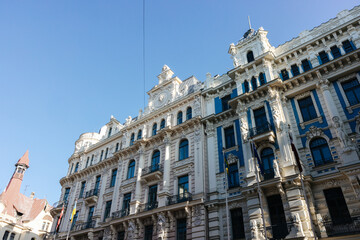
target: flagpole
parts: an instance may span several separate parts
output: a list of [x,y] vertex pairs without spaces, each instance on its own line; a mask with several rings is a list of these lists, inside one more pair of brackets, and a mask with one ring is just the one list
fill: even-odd
[[261,213],[263,225],[263,231],[265,238],[265,240],[267,240],[266,228],[264,215],[264,211],[263,207],[262,198],[261,190],[258,177],[258,164],[256,164],[256,161],[254,155],[254,151],[253,146],[254,148],[254,144],[251,140],[251,144],[252,158],[254,162],[255,166],[255,174],[258,190],[258,195],[260,203]]
[[76,209],[77,199],[75,199],[75,203],[73,209],[71,213],[70,222],[70,227],[68,229],[66,240],[68,240],[72,224],[74,216],[76,213]]
[[229,223],[229,219],[228,212],[229,214],[228,201],[228,185],[227,172],[225,164],[225,159],[226,157],[224,153],[224,147],[223,149],[223,156],[224,160],[223,163],[223,167],[225,178],[225,195],[226,211],[227,228],[227,239],[230,240],[230,232]]

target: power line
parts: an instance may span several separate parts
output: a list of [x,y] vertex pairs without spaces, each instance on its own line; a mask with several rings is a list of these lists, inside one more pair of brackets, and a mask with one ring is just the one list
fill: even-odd
[[145,87],[145,0],[143,0],[143,98],[144,110],[145,108],[145,90],[146,92]]

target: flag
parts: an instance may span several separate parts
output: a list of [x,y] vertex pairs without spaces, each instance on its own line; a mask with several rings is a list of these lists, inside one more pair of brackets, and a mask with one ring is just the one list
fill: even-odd
[[226,172],[229,178],[229,163],[228,163],[226,155],[224,154],[225,168]]
[[64,210],[65,204],[63,204],[61,212],[59,218],[57,222],[56,228],[56,232],[60,231],[59,230],[59,228],[64,212]]
[[300,172],[304,171],[303,170],[303,168],[302,168],[299,155],[295,145],[293,141],[293,139],[290,133],[289,134],[290,141],[291,145],[291,148],[294,154],[297,166]]
[[74,206],[71,216],[70,220],[72,223],[75,213],[76,215],[76,205],[77,201],[76,200]]
[[260,171],[260,172],[263,176],[265,173],[262,162],[258,154],[255,144],[252,141],[251,146],[252,144],[252,149],[253,157],[256,158]]

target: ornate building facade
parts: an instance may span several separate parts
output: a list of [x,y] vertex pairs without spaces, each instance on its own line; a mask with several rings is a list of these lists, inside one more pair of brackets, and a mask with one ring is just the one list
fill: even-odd
[[34,192],[28,197],[21,193],[20,190],[25,171],[29,168],[28,150],[18,161],[15,165],[15,170],[5,190],[0,195],[0,235],[3,240],[34,240],[47,239],[47,238],[52,226],[53,219],[50,213],[51,208],[46,199],[42,199],[34,198]]
[[[148,107],[135,118],[128,117],[123,125],[113,117],[98,133],[84,133],[76,142],[75,151],[69,159],[69,173],[59,181],[63,187],[60,201],[51,212],[57,219],[63,206],[67,206],[63,220],[56,238],[64,240],[69,229],[71,239],[278,239],[309,239],[358,234],[360,230],[360,165],[359,156],[360,134],[360,50],[360,6],[341,12],[334,18],[311,30],[302,32],[299,36],[277,47],[271,46],[267,38],[267,32],[263,28],[247,31],[239,42],[230,45],[229,51],[234,63],[234,68],[225,74],[212,77],[209,73],[203,84],[193,76],[181,82],[165,64],[159,77],[159,84],[149,91]],[[77,205],[73,223],[68,222],[75,201]],[[296,152],[301,160],[297,165]]]

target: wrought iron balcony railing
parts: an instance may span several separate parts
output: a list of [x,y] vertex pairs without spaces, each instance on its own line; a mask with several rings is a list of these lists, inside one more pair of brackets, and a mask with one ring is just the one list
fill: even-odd
[[98,196],[98,189],[93,189],[91,190],[86,192],[85,197],[86,198],[88,198],[94,196]]
[[150,166],[146,167],[142,170],[142,175],[144,175],[152,173],[158,171],[163,172],[163,164],[157,163],[158,164],[154,164]]
[[158,207],[158,202],[156,201],[152,201],[154,202],[149,202],[145,204],[144,209],[146,211],[148,211],[154,209]]
[[71,231],[79,231],[91,228],[94,228],[96,223],[96,221],[94,220],[93,220],[83,223],[74,224],[71,228]]
[[249,134],[251,138],[252,137],[268,132],[273,131],[272,127],[270,123],[266,123],[266,124],[254,127],[249,130]]
[[[330,237],[335,236],[348,235],[353,234],[360,233],[360,217],[352,217],[352,218],[345,220],[347,219],[341,219],[336,223],[330,220],[324,220],[323,223],[326,229],[327,235]],[[338,222],[341,221],[343,222]]]
[[168,199],[168,205],[170,205],[183,202],[188,201],[192,201],[192,194],[188,192],[184,192],[184,193],[177,195],[169,196]]
[[112,218],[115,219],[123,217],[128,216],[130,212],[130,208],[125,208],[127,209],[123,209],[112,213]]
[[63,206],[67,207],[68,201],[66,200],[62,200],[64,201],[59,201],[54,203],[53,206],[53,208],[62,208]]

